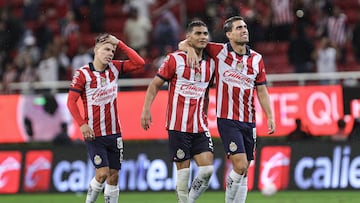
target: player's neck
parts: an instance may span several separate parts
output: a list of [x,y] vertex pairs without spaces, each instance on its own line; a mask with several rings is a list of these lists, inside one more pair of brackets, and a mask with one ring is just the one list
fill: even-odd
[[198,59],[202,59],[203,51],[203,49],[195,49],[195,51],[197,55]]
[[241,43],[243,44],[241,44],[231,43],[231,45],[234,51],[239,54],[243,55],[246,54],[246,44]]
[[105,70],[107,66],[96,60],[93,61],[94,68],[96,71],[101,72]]

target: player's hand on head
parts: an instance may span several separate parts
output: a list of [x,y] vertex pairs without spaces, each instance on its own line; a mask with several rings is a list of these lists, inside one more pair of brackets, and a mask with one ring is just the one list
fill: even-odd
[[120,40],[113,35],[109,35],[109,42],[115,45],[117,45],[118,44]]

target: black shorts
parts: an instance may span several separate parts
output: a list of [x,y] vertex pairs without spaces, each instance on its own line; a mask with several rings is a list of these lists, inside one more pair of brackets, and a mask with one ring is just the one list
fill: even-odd
[[111,169],[115,169],[119,170],[121,168],[121,164],[123,159],[123,143],[122,139],[121,134],[113,134],[115,135],[110,135],[106,136],[96,137],[95,140],[90,141],[86,141],[86,145],[88,150],[88,154],[95,168],[108,167]]
[[247,157],[249,161],[254,159],[254,154],[256,139],[256,127],[255,123],[250,123],[242,122],[234,120],[218,118],[217,119],[218,130],[225,150],[227,155],[231,155],[239,153],[246,153]]
[[213,144],[212,139],[209,132],[193,133],[182,132],[176,131],[168,131],[169,139],[169,145],[170,159],[175,162],[181,162],[190,159],[195,155],[208,151],[213,152]]

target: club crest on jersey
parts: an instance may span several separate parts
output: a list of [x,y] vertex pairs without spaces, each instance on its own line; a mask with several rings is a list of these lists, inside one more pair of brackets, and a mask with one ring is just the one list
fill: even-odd
[[101,78],[101,86],[105,86],[106,84],[106,78],[102,77]]
[[102,163],[102,159],[99,155],[95,155],[94,157],[94,161],[95,165],[98,165]]
[[237,149],[237,145],[233,142],[232,141],[229,145],[229,148],[231,152],[235,152]]
[[201,81],[201,75],[198,71],[196,74],[195,72],[195,81],[199,81],[197,82]]
[[244,68],[243,62],[242,64],[241,62],[237,64],[236,68],[239,72],[243,72],[242,71]]
[[178,148],[176,155],[178,159],[183,159],[185,156],[185,154],[183,150],[179,149]]

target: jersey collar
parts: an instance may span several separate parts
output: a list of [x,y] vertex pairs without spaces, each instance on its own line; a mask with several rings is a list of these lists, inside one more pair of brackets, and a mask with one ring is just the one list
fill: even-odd
[[229,52],[234,52],[238,55],[241,56],[246,55],[250,56],[250,48],[247,44],[246,47],[246,53],[244,54],[239,54],[234,51],[229,41],[227,44],[226,42],[227,47]]
[[[95,68],[92,62],[90,62],[89,65],[90,70],[92,71],[96,71]],[[107,67],[102,71],[97,71],[98,72],[102,72],[106,71],[109,67],[109,65],[107,65]]]

